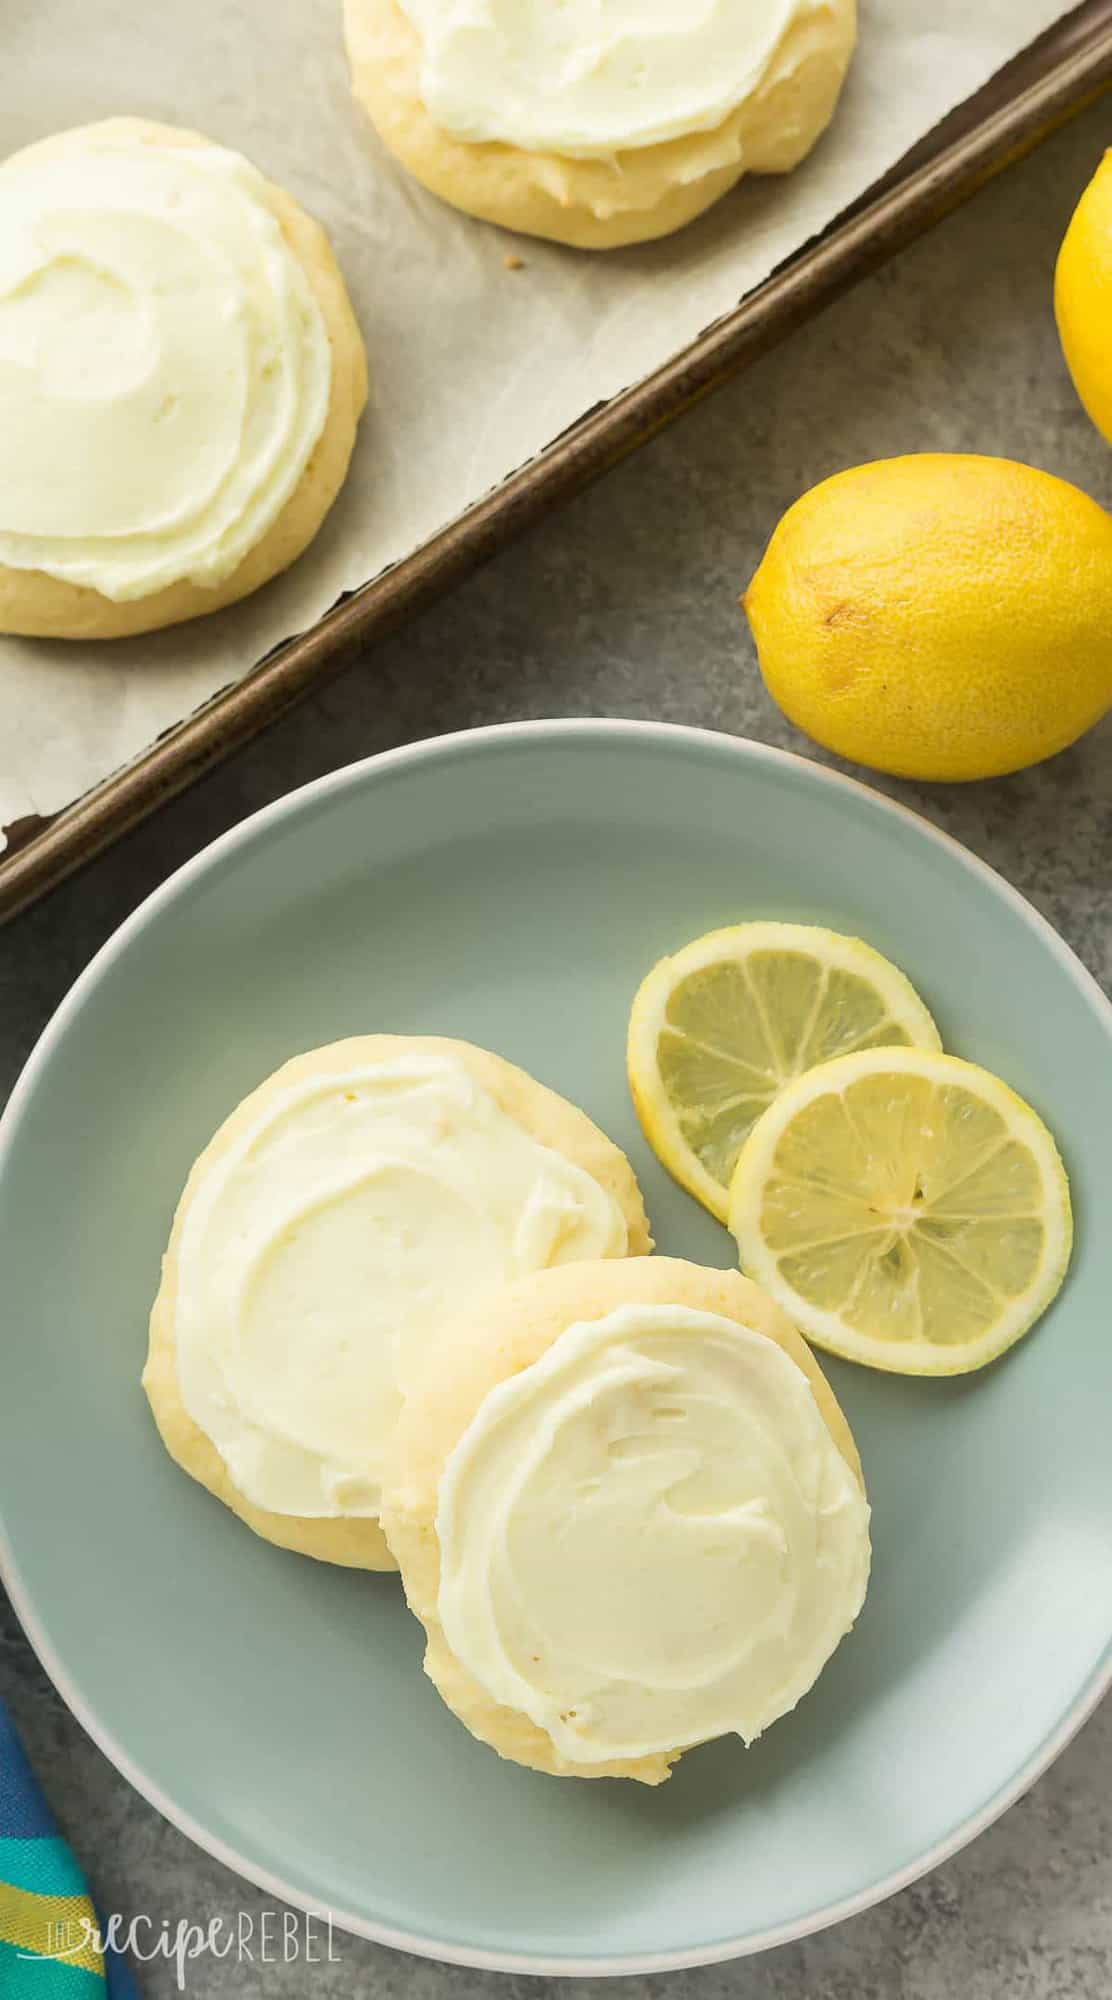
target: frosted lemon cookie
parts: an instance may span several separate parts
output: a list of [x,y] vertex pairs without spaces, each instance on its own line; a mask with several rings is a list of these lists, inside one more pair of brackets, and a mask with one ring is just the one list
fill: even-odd
[[833,113],[856,38],[856,0],[700,0],[698,5],[663,10],[652,0],[475,0],[465,8],[444,6],[442,0],[343,0],[354,91],[395,156],[428,189],[463,210],[514,229],[586,248],[605,248],[665,235],[700,214],[748,172],[786,173],[809,152]]
[[656,1257],[539,1273],[478,1308],[409,1397],[397,1431],[381,1517],[412,1607],[427,1629],[426,1670],[451,1708],[475,1735],[512,1760],[552,1774],[662,1781],[685,1748],[733,1732],[749,1743],[804,1695],[861,1609],[869,1571],[869,1516],[856,1449],[844,1417],[809,1350],[773,1301],[741,1276]]
[[639,1256],[652,1248],[639,1191],[626,1159],[583,1113],[499,1057],[469,1045],[440,1039],[372,1036],[337,1043],[289,1061],[239,1105],[198,1159],[179,1204],[152,1315],[144,1387],[171,1456],[261,1535],[284,1546],[355,1567],[395,1568],[378,1523],[382,1470],[408,1389],[431,1347],[448,1339],[459,1314],[522,1275],[572,1260]]
[[365,353],[340,274],[320,226],[240,156],[191,133],[120,117],[50,138],[8,158],[0,171],[0,631],[63,638],[107,638],[172,624],[240,599],[289,565],[314,537],[343,482],[366,393]]

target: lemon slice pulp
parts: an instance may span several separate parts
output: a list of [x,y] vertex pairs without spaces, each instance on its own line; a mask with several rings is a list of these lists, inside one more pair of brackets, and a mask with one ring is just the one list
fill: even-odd
[[722,1221],[726,1220],[729,1185],[738,1154],[750,1130],[787,1083],[818,1063],[852,1051],[899,1044],[939,1049],[939,1036],[931,1016],[902,972],[862,941],[812,926],[759,921],[711,932],[658,963],[643,981],[630,1014],[627,1055],[629,1082],[636,1110],[648,1141],[671,1174]]
[[744,1271],[767,1289],[815,1344],[851,1360],[910,1375],[956,1374],[980,1367],[1020,1339],[1053,1299],[1065,1274],[1073,1238],[1069,1188],[1054,1141],[1037,1114],[997,1078],[973,1064],[930,1050],[884,1048],[833,1060],[789,1085],[755,1126],[738,1159],[730,1191],[729,1220]]

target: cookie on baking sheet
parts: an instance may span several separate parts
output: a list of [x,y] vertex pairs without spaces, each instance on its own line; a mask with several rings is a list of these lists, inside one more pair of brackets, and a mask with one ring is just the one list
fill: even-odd
[[772,1299],[740,1275],[657,1257],[545,1270],[479,1307],[410,1392],[387,1468],[382,1521],[412,1608],[427,1629],[426,1672],[469,1730],[510,1760],[556,1775],[662,1781],[685,1748],[733,1732],[749,1743],[804,1695],[860,1611],[869,1574],[869,1516],[858,1455],[848,1425],[810,1351]]
[[394,1569],[378,1520],[382,1472],[405,1397],[432,1349],[451,1341],[458,1317],[525,1273],[582,1258],[637,1257],[652,1248],[640,1193],[627,1159],[582,1112],[510,1063],[470,1044],[436,1038],[372,1035],[339,1042],[287,1061],[234,1110],[196,1162],[178,1206],[151,1321],[144,1387],[169,1454],[264,1538],[304,1553],[359,1568]]
[[324,231],[242,157],[198,135],[132,118],[116,118],[39,141],[0,164],[0,436],[0,632],[58,638],[110,639],[177,623],[243,598],[292,563],[316,534],[344,481],[366,392],[365,349]]
[[746,173],[787,173],[807,155],[833,114],[856,40],[856,0],[719,0],[712,8],[680,9],[665,29],[659,9],[634,0],[516,0],[504,9],[487,0],[463,10],[442,7],[439,0],[343,0],[353,88],[387,146],[423,186],[463,211],[522,232],[596,250],[667,235],[709,207]]

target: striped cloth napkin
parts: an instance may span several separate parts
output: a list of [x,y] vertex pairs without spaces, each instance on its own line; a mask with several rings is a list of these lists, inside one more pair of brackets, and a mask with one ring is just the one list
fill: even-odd
[[103,1954],[99,1946],[99,1922],[80,1868],[55,1825],[6,1710],[0,1700],[0,1995],[3,2000],[138,2000],[138,1992],[127,1964],[111,1946]]

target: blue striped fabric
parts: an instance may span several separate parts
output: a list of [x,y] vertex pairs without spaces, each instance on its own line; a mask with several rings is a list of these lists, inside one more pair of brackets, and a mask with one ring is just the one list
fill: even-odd
[[138,2000],[138,1991],[126,1961],[112,1948],[101,1951],[99,1919],[78,1863],[56,1826],[4,1706],[0,1701],[0,2000]]

